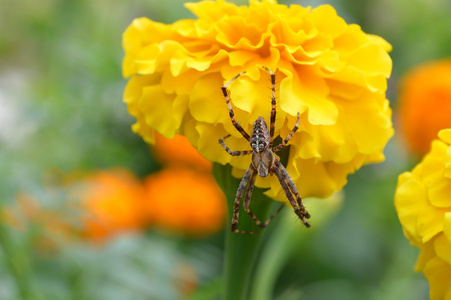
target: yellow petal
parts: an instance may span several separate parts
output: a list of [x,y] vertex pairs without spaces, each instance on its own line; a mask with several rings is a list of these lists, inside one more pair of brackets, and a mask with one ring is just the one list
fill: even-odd
[[217,22],[216,26],[219,32],[216,38],[218,42],[229,48],[234,48],[249,49],[258,48],[262,46],[264,41],[264,35],[255,24],[246,22],[244,17],[238,16],[232,16],[228,18],[223,18]]
[[417,261],[415,268],[415,271],[419,272],[424,270],[425,267],[430,260],[437,257],[436,252],[435,254],[434,244],[433,240],[425,244],[421,244],[417,245],[421,250],[420,254]]
[[280,85],[280,95],[281,109],[294,116],[298,113],[302,113],[306,110],[308,110],[308,121],[314,125],[330,125],[335,123],[338,116],[338,112],[337,108],[333,102],[327,99],[328,88],[324,80],[313,74],[311,68],[298,66],[296,70],[292,69],[280,69],[287,77],[283,79]]
[[[451,180],[447,178],[441,176],[441,178],[428,188],[428,196],[432,205],[438,207],[451,208],[451,201],[450,197],[451,193]],[[443,173],[439,174],[443,176]]]
[[[382,75],[386,78],[389,78],[392,68],[392,62],[388,54],[383,48],[376,44],[366,44],[353,52],[349,56],[347,61],[348,65],[352,66],[360,70],[364,70],[366,75]],[[371,57],[371,59],[367,58]]]
[[379,36],[371,34],[367,34],[367,37],[373,42],[381,46],[387,53],[392,51],[392,45],[386,41],[386,40]]
[[425,276],[429,282],[430,288],[430,300],[451,300],[451,287],[450,283],[451,273],[451,267],[449,264],[437,257],[430,260],[427,264],[423,272]]
[[[246,75],[244,75],[232,83],[229,88],[230,92],[230,97],[233,105],[247,113],[245,119],[237,118],[238,121],[243,124],[245,120],[249,120],[251,125],[259,117],[264,117],[269,129],[271,106],[271,87],[270,76],[267,72],[260,70],[262,72],[258,81],[254,81]],[[276,90],[276,101],[277,111],[275,128],[276,136],[278,135],[277,133],[283,125],[286,118],[286,113],[279,109],[280,103],[278,104],[279,96]]]
[[446,262],[451,265],[451,241],[447,239],[447,238],[444,234],[440,234],[434,241],[434,246],[436,253],[438,257]]
[[[229,163],[242,169],[247,169],[250,164],[250,156],[243,156],[233,157],[225,151],[219,142],[219,139],[224,137],[226,133],[221,125],[213,126],[211,124],[203,123],[196,123],[195,129],[197,132],[197,140],[195,140],[193,144],[198,148],[200,153],[209,160],[213,157],[220,157],[220,163],[224,164]],[[226,145],[233,151],[248,150],[250,147],[247,141],[243,137],[237,138],[231,137],[225,140]]]
[[160,53],[160,47],[157,45],[153,44],[141,49],[134,62],[135,67],[134,72],[141,74],[150,74],[154,73],[157,67],[157,57]]
[[436,207],[451,207],[451,201],[448,196],[451,191],[451,179],[444,177],[444,157],[447,150],[447,145],[440,141],[437,140],[433,142],[431,152],[427,155],[423,161],[424,179],[423,179],[426,184],[428,188],[428,196],[431,203],[433,205]]
[[[176,134],[181,122],[181,119],[176,119],[174,114],[170,114],[171,117],[160,112],[165,111],[173,111],[173,103],[176,97],[174,94],[166,94],[160,85],[156,85],[154,86],[147,86],[143,88],[143,93],[139,103],[140,110],[145,113],[145,121],[146,125],[156,130],[167,138],[171,138]],[[155,97],[158,101],[154,101]]]
[[438,134],[439,138],[448,144],[451,144],[451,129],[442,129]]
[[443,229],[444,233],[449,241],[450,239],[451,241],[451,212],[446,212],[445,215],[443,222]]
[[366,93],[362,96],[366,97],[366,101],[341,101],[337,98],[335,101],[340,109],[340,124],[343,131],[343,135],[348,138],[345,144],[351,144],[354,140],[359,153],[369,154],[381,151],[388,140],[392,137],[394,133],[391,120],[391,111],[388,100],[379,98],[379,94]]
[[417,232],[422,238],[424,244],[437,234],[443,231],[443,225],[444,213],[441,211],[429,205],[423,206],[421,214],[419,214],[417,222]]
[[188,2],[183,5],[187,8],[200,19],[211,21],[215,21],[221,19],[225,15],[233,15],[240,14],[240,9],[235,4],[231,3],[222,0],[217,2],[209,1],[202,1],[194,3]]
[[399,176],[395,197],[395,206],[398,216],[403,227],[415,240],[418,243],[422,243],[421,233],[418,230],[417,224],[418,216],[423,213],[424,204],[427,196],[427,191],[423,183],[415,178],[411,173],[407,172]]
[[[451,146],[448,146],[444,159],[444,176],[449,179],[451,179]],[[440,139],[449,145],[451,144],[451,129],[444,129],[446,130],[441,130],[438,135]]]
[[345,29],[347,25],[345,21],[341,17],[337,16],[336,10],[332,6],[328,5],[322,5],[312,10],[311,15],[311,19],[315,25],[315,26],[320,32],[324,32],[333,38],[339,35]]
[[215,123],[227,121],[228,113],[226,102],[223,97],[220,89],[223,84],[223,79],[220,73],[209,73],[204,76],[199,77],[189,97],[189,108],[192,115],[195,119],[202,122]]

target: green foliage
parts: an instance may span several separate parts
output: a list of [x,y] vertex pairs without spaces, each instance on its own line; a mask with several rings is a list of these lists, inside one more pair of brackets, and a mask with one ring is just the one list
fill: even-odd
[[[42,193],[44,189],[42,182],[50,174],[92,170],[118,166],[127,167],[142,176],[159,169],[144,142],[129,129],[133,121],[121,99],[125,83],[121,73],[121,34],[135,17],[146,16],[165,23],[192,16],[179,1],[140,0],[134,1],[59,1],[5,0],[0,5],[0,100],[0,206],[14,203],[18,192]],[[396,136],[386,150],[387,162],[377,166],[366,167],[350,178],[344,193],[344,205],[340,212],[330,214],[321,229],[308,234],[291,235],[282,230],[292,215],[285,214],[266,230],[262,252],[253,275],[253,299],[259,299],[259,284],[271,282],[271,286],[261,286],[267,299],[427,299],[427,284],[422,275],[412,273],[417,253],[404,237],[393,207],[393,196],[398,174],[410,167]],[[46,255],[36,250],[33,242],[37,232],[17,231],[2,223],[0,227],[0,299],[179,299],[184,297],[173,283],[184,279],[178,268],[183,262],[191,265],[197,275],[197,290],[188,300],[217,299],[222,289],[221,279],[223,247],[223,234],[206,239],[192,239],[154,233],[120,237],[100,246],[89,244],[73,244]],[[336,1],[338,11],[350,22],[362,22],[365,31],[383,36],[393,45],[394,74],[388,95],[394,107],[397,81],[400,75],[415,64],[449,55],[451,36],[450,2],[446,0],[356,1]],[[317,5],[320,1],[302,1],[304,5]]]

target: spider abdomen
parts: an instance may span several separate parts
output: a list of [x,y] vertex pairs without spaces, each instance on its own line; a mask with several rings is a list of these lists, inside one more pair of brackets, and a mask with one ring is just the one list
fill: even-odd
[[268,148],[270,141],[270,135],[265,121],[263,117],[259,117],[254,123],[252,133],[250,139],[250,144],[253,151],[258,153],[262,152],[266,149]]

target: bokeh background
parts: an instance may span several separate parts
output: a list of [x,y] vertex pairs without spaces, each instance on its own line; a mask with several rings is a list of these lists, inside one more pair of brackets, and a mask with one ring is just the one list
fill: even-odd
[[[183,196],[163,194],[167,190],[183,188],[187,194],[192,184],[180,184],[178,173],[189,172],[185,177],[198,178],[208,175],[210,166],[204,162],[188,163],[158,155],[158,149],[150,148],[129,128],[134,122],[121,98],[127,80],[121,76],[121,35],[134,18],[144,16],[165,23],[194,16],[183,7],[183,1],[169,0],[96,1],[78,0],[1,0],[0,5],[0,180],[1,223],[0,228],[0,299],[219,299],[223,261],[224,237],[222,229],[226,222],[200,222],[197,229],[185,230],[181,211],[165,212],[165,200]],[[266,295],[268,299],[428,299],[428,284],[423,275],[413,271],[418,252],[403,235],[393,204],[397,175],[412,168],[419,158],[410,152],[401,134],[397,131],[385,150],[387,160],[383,163],[364,167],[351,177],[342,194],[343,202],[318,230],[307,232],[304,228],[283,261],[279,261],[273,295]],[[346,22],[360,24],[364,31],[382,36],[392,45],[393,71],[387,94],[394,112],[393,119],[397,130],[399,89],[404,74],[416,65],[448,57],[451,53],[451,1],[445,0],[283,1],[278,3],[317,6],[324,3],[332,4]],[[119,221],[108,221],[111,227],[104,231],[90,227],[89,220],[106,211],[121,216],[130,208],[121,206],[121,200],[131,198],[134,192],[151,202],[160,197],[160,214],[175,220],[169,224],[151,215],[141,214],[137,223],[132,212]],[[122,199],[116,190],[109,191],[116,204],[93,207],[85,190],[99,184],[121,188]],[[206,207],[204,220],[211,220],[211,212]],[[287,213],[274,223],[280,222],[293,217]],[[168,170],[175,170],[173,177],[161,175]],[[149,187],[156,177],[162,179],[158,185]],[[266,236],[278,233],[270,227]],[[212,203],[196,203],[195,207],[207,206]],[[214,212],[222,211],[219,203]],[[221,213],[215,219],[226,219]],[[233,1],[244,5],[248,1]],[[153,206],[143,211],[155,211]],[[170,151],[163,147],[162,154]]]

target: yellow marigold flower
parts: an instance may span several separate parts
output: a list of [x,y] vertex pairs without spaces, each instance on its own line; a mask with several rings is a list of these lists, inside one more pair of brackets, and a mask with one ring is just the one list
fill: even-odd
[[400,121],[400,128],[406,140],[411,151],[417,154],[424,155],[429,151],[431,142],[436,136],[440,129],[451,128],[451,58],[429,63],[417,67],[406,74],[402,83],[400,91],[399,113]]
[[416,167],[410,172],[406,172],[400,175],[395,196],[395,206],[405,234],[412,244],[421,249],[421,253],[417,263],[416,269],[423,272],[430,284],[430,293],[431,299],[451,299],[451,175],[451,128],[439,132],[439,140],[434,140],[430,151]]
[[[292,138],[287,170],[304,197],[314,196],[324,197],[341,188],[346,182],[346,176],[365,164],[384,160],[382,150],[393,133],[389,103],[385,97],[386,79],[390,76],[392,64],[387,52],[391,46],[380,37],[364,33],[358,25],[346,23],[331,6],[325,5],[315,8],[292,5],[288,7],[269,0],[249,0],[249,6],[240,6],[221,0],[185,4],[198,18],[194,20],[186,19],[167,25],[144,18],[135,19],[123,35],[124,58],[123,63],[123,75],[130,78],[124,93],[129,112],[138,119],[132,128],[148,142],[154,142],[154,133],[158,132],[169,139],[178,134],[184,135],[203,157],[222,164],[231,163],[235,168],[235,176],[247,169],[250,163],[249,157],[232,157],[218,144],[218,139],[228,134],[233,136],[226,141],[232,150],[249,150],[249,145],[231,124],[227,107],[220,88],[226,82],[242,71],[248,72],[230,85],[231,101],[238,121],[247,132],[251,132],[252,124],[260,115],[268,122],[271,108],[269,76],[259,66],[264,66],[274,71],[278,82],[275,135],[285,137],[295,125],[297,113],[301,115],[299,131]],[[262,187],[270,187],[269,196],[281,199],[285,198],[276,178],[259,179],[255,185]]]
[[216,232],[224,227],[226,211],[226,205],[224,196],[222,192],[211,175],[198,172],[188,169],[173,169],[169,168],[157,173],[149,175],[145,180],[147,199],[144,210],[153,216],[154,222],[158,227],[163,229],[191,234],[207,234]]

